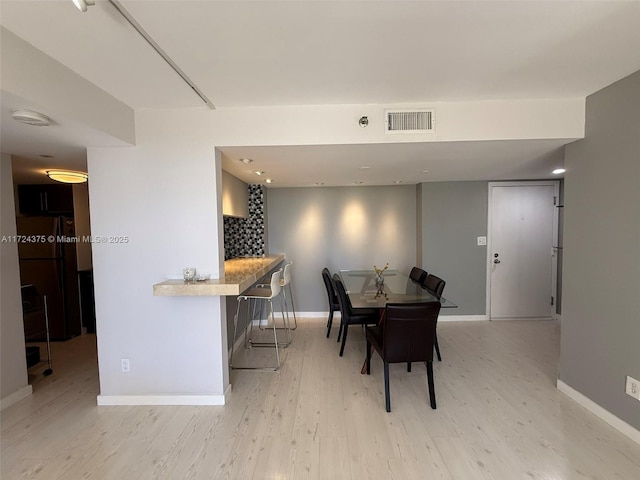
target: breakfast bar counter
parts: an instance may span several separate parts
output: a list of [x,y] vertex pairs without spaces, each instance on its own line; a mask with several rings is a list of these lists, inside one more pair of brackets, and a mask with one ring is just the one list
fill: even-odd
[[236,296],[245,291],[273,269],[285,259],[285,254],[276,254],[263,257],[237,258],[225,261],[225,274],[223,278],[186,283],[182,279],[169,280],[153,285],[153,296]]

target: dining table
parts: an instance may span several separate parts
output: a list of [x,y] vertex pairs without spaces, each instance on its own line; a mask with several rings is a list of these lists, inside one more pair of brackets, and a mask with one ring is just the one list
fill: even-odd
[[[442,296],[438,298],[435,294],[424,288],[418,283],[411,279],[408,274],[398,270],[387,269],[383,271],[369,270],[340,270],[339,274],[354,310],[361,308],[372,309],[380,309],[380,323],[384,322],[384,313],[387,304],[404,303],[426,303],[436,301],[441,302],[441,308],[457,308],[457,305]],[[366,373],[366,359],[361,370],[362,374]]]
[[458,306],[444,297],[439,298],[431,292],[425,289],[419,284],[411,279],[408,274],[398,270],[388,270],[382,272],[382,282],[377,281],[378,275],[375,270],[340,270],[339,274],[347,292],[352,308],[375,308],[384,309],[388,303],[423,303],[440,300],[441,308],[454,308]]

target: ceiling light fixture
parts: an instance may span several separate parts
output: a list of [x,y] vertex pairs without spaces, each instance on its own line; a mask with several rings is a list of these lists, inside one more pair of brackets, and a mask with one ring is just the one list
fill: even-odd
[[393,183],[396,184],[401,184],[404,182],[401,180],[394,180]]
[[265,183],[270,184],[274,181],[273,180],[269,178],[267,178],[266,180],[265,178]]
[[247,164],[247,165],[253,162],[253,159],[249,158],[243,158],[239,159],[242,163]]
[[29,110],[22,109],[13,111],[11,115],[13,119],[21,123],[33,126],[49,126],[51,122],[50,118],[45,115],[41,113]]
[[259,176],[263,175],[266,172],[257,170],[253,172],[255,174]]
[[358,168],[361,170],[367,170],[371,168],[370,166],[362,166]]
[[562,168],[557,168],[552,171],[552,174],[554,174],[558,175],[566,172],[566,169]]
[[422,170],[422,173],[430,173],[430,170],[428,169],[424,169],[426,170]]
[[87,182],[88,178],[88,173],[70,171],[62,170],[47,170],[46,173],[48,177],[56,181],[63,183],[82,183]]
[[352,185],[361,185],[365,182],[361,181],[356,181],[352,182]]
[[95,5],[95,0],[73,0],[74,5],[82,12],[86,12],[88,6],[92,6]]

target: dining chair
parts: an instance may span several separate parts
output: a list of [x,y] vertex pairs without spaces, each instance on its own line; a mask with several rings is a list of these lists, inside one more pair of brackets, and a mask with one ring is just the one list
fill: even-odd
[[327,330],[326,337],[329,338],[333,320],[334,312],[340,311],[340,307],[337,294],[335,290],[334,284],[331,275],[330,271],[326,267],[322,269],[322,276],[325,287],[327,293],[329,305],[329,315],[327,323]]
[[389,363],[407,363],[407,370],[411,372],[411,362],[425,362],[427,370],[427,381],[431,408],[436,410],[436,401],[433,377],[433,360],[434,342],[437,319],[441,306],[439,301],[424,303],[387,304],[385,311],[385,318],[382,325],[366,327],[367,354],[366,365],[366,371],[369,376],[372,352],[372,346],[380,355],[384,364],[385,395],[386,411],[390,413]]
[[335,273],[333,278],[337,293],[340,306],[341,316],[341,322],[338,337],[338,342],[342,336],[342,341],[339,355],[343,356],[345,346],[348,332],[348,326],[355,324],[364,325],[373,324],[377,324],[380,318],[380,311],[377,309],[353,309],[347,293],[341,279]]
[[[288,339],[285,343],[278,340],[276,322],[273,305],[274,299],[280,296],[282,289],[281,284],[283,268],[272,273],[269,287],[257,286],[248,290],[241,295],[237,297],[238,304],[236,314],[234,318],[234,331],[229,364],[232,369],[259,370],[266,370],[277,371],[281,366],[279,348],[288,346],[291,342],[291,335],[287,317],[284,312],[284,305],[281,301],[283,326]],[[247,313],[250,309],[251,300],[256,301],[264,301],[269,307],[267,313],[271,315],[274,338],[274,342],[258,342],[252,341],[251,336],[247,341],[247,328],[244,329],[245,343],[245,348],[260,347],[274,347],[276,355],[276,365],[272,367],[240,367],[233,364],[234,352],[234,347],[237,336],[238,323],[241,301],[247,301]],[[251,330],[253,326],[252,315],[248,315]]]
[[425,278],[422,283],[423,288],[424,288],[432,293],[439,299],[442,295],[443,290],[445,286],[446,282],[439,277],[432,274],[428,274]]
[[[436,296],[437,299],[440,300],[442,295],[443,290],[446,284],[446,282],[439,277],[435,275],[429,274],[425,279],[422,285],[427,290]],[[440,361],[442,360],[437,337],[437,332],[434,339],[434,345],[436,352],[438,360]]]
[[421,286],[428,274],[426,271],[419,267],[415,266],[411,269],[411,271],[409,277],[415,282]]

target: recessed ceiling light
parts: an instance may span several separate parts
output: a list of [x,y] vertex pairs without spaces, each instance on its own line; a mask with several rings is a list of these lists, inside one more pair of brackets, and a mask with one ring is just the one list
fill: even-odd
[[362,166],[358,168],[361,170],[366,170],[372,168],[369,166]]
[[422,173],[430,173],[430,170],[429,169],[426,169],[422,170]]
[[255,174],[260,176],[264,174],[266,172],[257,170],[252,173],[256,173]]
[[363,181],[355,181],[351,183],[354,185],[360,185],[364,183]]
[[394,180],[393,183],[396,184],[401,184],[404,182],[401,180]]
[[17,110],[12,112],[12,118],[17,121],[24,124],[35,126],[49,126],[51,122],[50,118],[45,115],[41,113],[29,110]]
[[238,160],[242,162],[242,163],[247,164],[247,165],[253,162],[253,159],[249,158],[242,158]]
[[322,182],[317,182],[312,185],[316,186],[322,186],[325,184]]
[[566,169],[562,168],[557,168],[552,171],[552,173],[558,175],[566,172]]
[[266,181],[265,182],[268,184],[272,183],[273,181],[272,179],[268,178],[264,180]]

